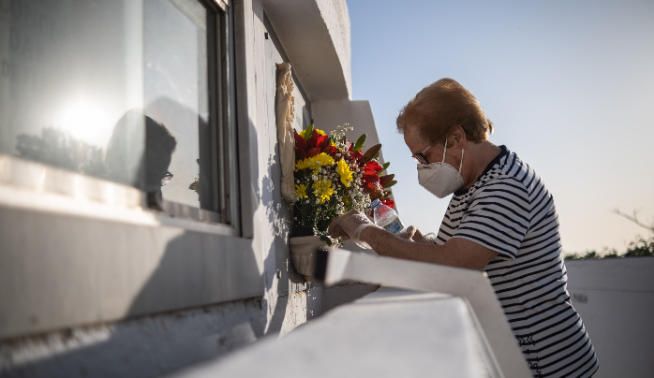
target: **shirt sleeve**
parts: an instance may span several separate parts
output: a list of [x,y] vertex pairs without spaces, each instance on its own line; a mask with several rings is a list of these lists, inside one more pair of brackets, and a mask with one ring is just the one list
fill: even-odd
[[479,244],[497,253],[500,259],[515,259],[528,230],[530,223],[531,205],[527,190],[518,182],[513,181],[509,182],[498,181],[480,188],[472,197],[470,205],[464,212],[458,228],[454,231],[453,238],[460,238],[469,240]]

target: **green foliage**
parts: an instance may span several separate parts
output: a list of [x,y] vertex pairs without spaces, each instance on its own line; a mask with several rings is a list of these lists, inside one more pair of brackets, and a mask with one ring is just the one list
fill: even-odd
[[617,209],[613,211],[618,215],[634,224],[647,230],[650,234],[649,238],[644,238],[638,235],[637,239],[629,243],[625,252],[621,254],[615,249],[605,249],[603,254],[599,254],[594,251],[589,251],[582,255],[575,253],[564,255],[564,260],[570,260],[608,258],[637,257],[649,257],[654,256],[654,223],[650,224],[647,224],[639,219],[638,212],[634,210],[633,215],[629,215]]
[[311,136],[312,135],[315,128],[313,123],[310,123],[304,130],[305,135]]
[[363,162],[367,162],[378,157],[379,153],[381,149],[381,144],[376,144],[368,149],[364,154],[363,157]]
[[366,134],[362,134],[356,141],[353,148],[356,151],[360,151],[362,148],[365,142],[366,138]]
[[621,257],[616,250],[612,250],[606,254],[605,253],[602,257],[606,259],[614,258],[618,258]]
[[614,249],[605,249],[602,254],[593,250],[587,251],[583,254],[573,253],[564,255],[564,259],[568,261],[586,259],[605,259],[631,257],[650,257],[654,256],[654,235],[648,239],[640,237],[628,244],[626,251],[620,253]]
[[385,175],[380,177],[380,184],[381,184],[383,188],[387,188],[391,186],[396,182],[394,179],[395,175],[393,174],[388,174],[390,175]]
[[598,256],[597,252],[595,251],[589,251],[580,258],[584,259],[588,259],[597,258]]
[[633,257],[654,256],[654,236],[648,240],[644,238],[640,237],[638,239],[629,243],[627,250],[624,256],[627,257]]

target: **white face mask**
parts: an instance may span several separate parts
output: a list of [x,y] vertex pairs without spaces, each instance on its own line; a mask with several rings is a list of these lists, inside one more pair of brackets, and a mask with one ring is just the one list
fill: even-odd
[[434,163],[418,165],[418,177],[420,185],[439,198],[443,198],[459,189],[465,184],[461,173],[464,151],[462,148],[461,161],[458,171],[451,165],[445,162],[445,155],[447,147],[447,140],[446,138],[442,161]]

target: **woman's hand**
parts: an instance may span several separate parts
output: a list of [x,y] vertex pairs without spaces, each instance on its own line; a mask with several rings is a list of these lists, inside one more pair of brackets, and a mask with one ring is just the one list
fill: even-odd
[[427,242],[431,243],[435,242],[436,235],[432,233],[425,235],[422,234],[417,228],[413,226],[409,226],[396,235],[403,239],[410,240],[410,241],[427,243]]
[[334,237],[346,237],[355,240],[359,240],[361,232],[366,228],[371,227],[377,227],[364,213],[352,210],[332,220],[331,224],[328,228],[328,233]]
[[412,226],[409,226],[397,234],[396,235],[401,238],[417,242],[421,242],[428,241],[416,227]]
[[417,235],[421,235],[419,230],[413,226],[409,226],[397,234],[397,236],[403,239],[411,240],[413,241],[415,236]]

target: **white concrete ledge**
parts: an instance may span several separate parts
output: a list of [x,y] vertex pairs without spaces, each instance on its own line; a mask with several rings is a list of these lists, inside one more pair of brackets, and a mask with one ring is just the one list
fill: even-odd
[[235,353],[228,359],[210,361],[176,373],[173,377],[197,378],[202,377],[267,377],[302,378],[306,377],[327,378],[357,377],[394,378],[428,377],[432,376],[457,378],[496,377],[501,376],[493,368],[467,304],[462,299],[436,294],[411,292],[385,289],[380,292],[372,293],[353,303],[340,307],[296,330],[280,340],[268,339]]
[[54,212],[36,211],[18,207],[0,206],[0,241],[2,248],[0,255],[0,339],[54,330],[66,327],[110,321],[124,318],[259,296],[263,295],[263,283],[257,258],[252,247],[252,240],[162,225],[148,225],[111,221]]
[[354,280],[367,283],[426,292],[434,292],[447,294],[459,297],[467,301],[471,309],[471,316],[477,319],[481,331],[480,336],[491,352],[490,357],[493,370],[498,372],[499,376],[514,377],[527,377],[531,375],[529,369],[488,278],[484,272],[391,258],[337,249],[331,249],[327,254],[327,263],[324,282],[328,285],[345,280]]

